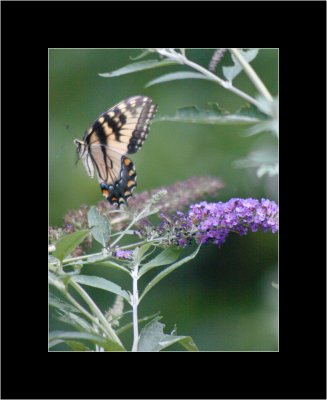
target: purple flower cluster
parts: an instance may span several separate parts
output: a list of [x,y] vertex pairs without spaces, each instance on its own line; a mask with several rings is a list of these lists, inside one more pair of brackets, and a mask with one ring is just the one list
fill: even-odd
[[118,248],[117,247],[113,254],[116,257],[120,259],[131,259],[133,255],[133,251],[131,250],[122,250]]
[[263,199],[259,200],[250,198],[247,199],[233,198],[225,203],[220,202],[216,203],[212,203],[202,202],[191,206],[187,216],[198,229],[195,236],[197,243],[205,243],[212,242],[217,245],[223,244],[231,231],[240,235],[245,235],[250,231],[255,232],[259,229],[265,232],[271,231],[273,233],[278,232],[278,207],[274,201]]
[[199,244],[213,243],[219,246],[223,244],[230,233],[236,233],[240,235],[245,235],[250,231],[255,232],[259,229],[265,232],[277,233],[278,229],[278,207],[275,202],[266,199],[258,200],[250,198],[246,199],[233,198],[224,203],[222,202],[214,203],[202,202],[191,205],[187,213],[178,212],[174,215],[168,215],[164,213],[160,213],[161,223],[156,227],[148,223],[143,225],[140,232],[141,236],[151,239],[156,238],[161,238],[162,244],[184,247],[194,241]]

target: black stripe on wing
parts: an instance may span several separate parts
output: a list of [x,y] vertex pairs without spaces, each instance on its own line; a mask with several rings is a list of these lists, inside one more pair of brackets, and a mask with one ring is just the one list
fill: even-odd
[[[130,154],[137,152],[142,146],[149,133],[150,120],[154,117],[157,107],[148,96],[135,96],[121,102],[104,113],[100,115],[89,130],[85,133],[84,140],[89,145],[98,140],[103,144],[114,145],[114,140],[117,144],[117,149],[123,154],[129,153]],[[123,147],[120,143],[124,143]]]

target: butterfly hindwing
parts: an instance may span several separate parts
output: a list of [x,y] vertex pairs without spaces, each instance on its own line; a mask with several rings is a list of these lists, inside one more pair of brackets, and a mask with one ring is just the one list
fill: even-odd
[[128,154],[132,154],[138,151],[142,146],[148,135],[150,122],[154,115],[157,108],[150,98],[145,96],[135,96],[124,100],[100,115],[85,134],[82,142],[77,140],[75,142],[78,147],[79,156],[83,159],[85,167],[91,177],[95,169],[103,195],[107,198],[110,203],[115,203],[119,204],[125,201],[131,194],[136,185],[136,174],[133,162],[124,155]]
[[128,158],[122,155],[121,162],[121,166],[120,179],[113,184],[114,185],[109,185],[103,182],[100,186],[102,193],[108,200],[112,204],[116,203],[120,204],[126,202],[128,198],[132,196],[132,192],[136,186],[136,173],[133,162]]

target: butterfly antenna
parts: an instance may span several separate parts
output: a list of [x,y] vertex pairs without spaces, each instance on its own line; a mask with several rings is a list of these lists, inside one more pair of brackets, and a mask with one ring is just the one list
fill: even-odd
[[76,136],[74,136],[74,135],[70,129],[70,128],[69,124],[66,124],[65,127],[65,129],[69,132],[72,137],[74,137],[74,140]]

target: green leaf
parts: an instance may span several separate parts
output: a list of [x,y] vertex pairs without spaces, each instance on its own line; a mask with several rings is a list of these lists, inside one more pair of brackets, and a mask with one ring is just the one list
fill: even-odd
[[138,55],[134,57],[130,56],[129,58],[133,61],[135,61],[143,58],[148,55],[152,53],[152,51],[148,50],[144,50],[143,52]]
[[114,77],[123,75],[136,72],[164,66],[176,64],[176,62],[171,60],[166,59],[159,61],[160,60],[156,60],[152,59],[154,60],[148,60],[129,64],[121,68],[111,72],[107,73],[99,73],[98,75],[102,77]]
[[261,165],[257,170],[256,173],[258,177],[259,178],[260,178],[266,174],[268,174],[269,177],[272,177],[278,175],[279,171],[279,167],[278,163],[272,165],[266,164]]
[[72,326],[76,329],[83,332],[94,333],[96,333],[93,328],[91,324],[84,319],[72,312],[63,312],[63,314],[58,317],[59,320],[68,324]]
[[51,340],[51,343],[50,341],[48,346],[49,350],[51,348],[57,345],[57,344],[66,343],[62,340],[56,339],[52,339],[54,340]]
[[196,250],[190,255],[178,261],[162,271],[153,279],[152,279],[149,283],[145,288],[141,296],[140,297],[139,302],[142,302],[141,301],[145,295],[146,294],[158,283],[165,277],[179,267],[184,264],[193,259],[197,254],[201,246],[198,246]]
[[[231,54],[234,64],[235,65],[226,67],[222,67],[223,71],[223,73],[226,79],[231,82],[243,69],[243,68],[239,63],[237,59],[235,58],[233,54]],[[257,55],[259,50],[257,49],[251,49],[246,51],[239,49],[239,51],[247,62],[251,62]]]
[[59,260],[51,255],[48,255],[48,262],[49,264],[53,264],[57,265],[60,264]]
[[139,342],[138,347],[138,351],[146,351],[157,352],[172,345],[172,344],[180,342],[187,350],[192,351],[198,351],[198,350],[191,337],[187,336],[180,336],[164,334],[163,329],[165,325],[159,322],[160,317],[157,317],[145,326],[142,330],[140,334]]
[[236,115],[251,118],[254,120],[259,121],[264,121],[269,119],[269,116],[265,113],[258,109],[255,105],[247,103],[234,113]]
[[130,298],[127,292],[121,288],[121,287],[114,283],[106,279],[99,277],[95,276],[79,275],[75,275],[70,278],[77,283],[105,290],[115,294],[119,295],[124,298],[124,299],[130,303]]
[[135,248],[133,255],[133,258],[136,264],[137,263],[139,265],[144,257],[144,256],[149,249],[150,249],[152,245],[148,243],[147,243],[139,247]]
[[57,244],[56,245],[56,249],[53,254],[53,256],[57,258],[61,261],[73,251],[86,237],[89,233],[89,230],[82,230],[67,235],[61,238]]
[[79,313],[81,312],[75,307],[59,298],[52,293],[49,293],[49,305],[53,307],[62,311]]
[[228,125],[247,125],[257,123],[264,118],[266,119],[266,116],[258,110],[255,112],[254,108],[247,106],[234,113],[230,113],[226,110],[222,109],[217,103],[210,103],[210,109],[206,110],[201,110],[194,106],[188,106],[178,109],[175,116],[163,116],[156,119],[156,122],[163,121],[181,122],[203,124]]
[[102,247],[106,247],[107,246],[111,230],[110,229],[110,225],[108,219],[104,216],[99,213],[95,206],[92,206],[88,212],[88,224],[91,229],[92,236],[93,236],[95,240],[99,242],[102,246]]
[[130,271],[128,269],[121,265],[115,262],[111,261],[102,261],[104,262],[99,262],[99,264],[100,266],[109,267],[122,271],[123,271],[129,274],[130,276]]
[[169,264],[177,260],[181,253],[182,249],[180,248],[169,248],[165,249],[153,259],[149,262],[143,265],[140,269],[139,273],[139,277],[140,277],[147,272],[153,268]]
[[50,271],[48,271],[48,282],[49,284],[54,286],[55,287],[60,291],[64,291],[66,287],[64,282],[60,279],[55,274]]
[[272,177],[273,175],[278,173],[278,157],[277,148],[275,149],[272,147],[268,148],[262,147],[255,150],[248,154],[246,158],[242,159],[235,160],[232,164],[234,168],[250,168],[255,167],[261,169],[260,173],[270,173]]
[[210,78],[200,73],[195,72],[183,71],[179,71],[181,72],[176,72],[163,75],[153,80],[152,80],[145,85],[145,87],[149,87],[154,85],[157,84],[175,80],[188,79],[196,79],[211,80]]
[[[119,335],[127,330],[132,328],[133,326],[133,322],[131,322],[123,326],[116,330],[116,334]],[[159,315],[160,312],[158,312],[149,316],[144,317],[140,319],[138,319],[138,324],[140,324],[143,322],[145,322]]]
[[91,351],[91,349],[82,343],[77,341],[70,340],[66,340],[65,343],[74,351]]
[[109,339],[96,334],[92,334],[83,332],[74,332],[58,331],[54,331],[49,334],[50,344],[49,342],[49,347],[51,347],[53,341],[57,341],[58,339],[64,341],[69,340],[87,340],[102,347],[108,351],[126,351],[120,344]]

